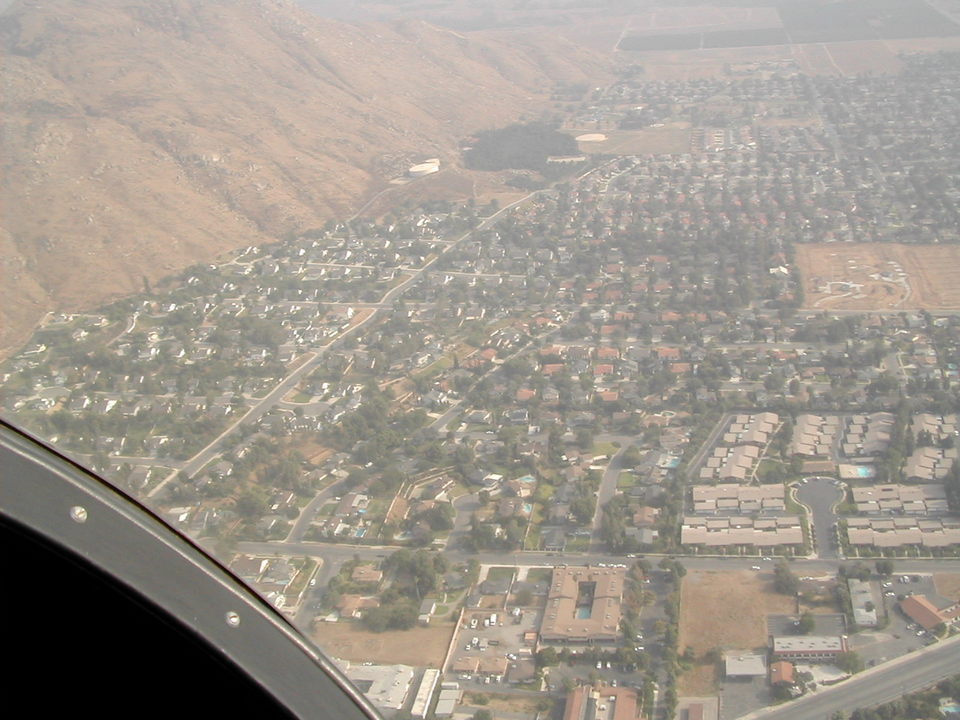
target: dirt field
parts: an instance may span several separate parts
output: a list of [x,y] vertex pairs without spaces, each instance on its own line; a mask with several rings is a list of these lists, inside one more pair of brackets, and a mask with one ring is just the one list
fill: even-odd
[[704,572],[690,572],[683,580],[678,650],[682,653],[688,646],[693,648],[698,664],[690,671],[680,676],[679,695],[701,695],[716,692],[716,665],[702,662],[703,655],[713,648],[746,650],[765,648],[767,643],[766,615],[791,613],[796,609],[792,598],[774,593],[772,585],[772,573],[738,572]]
[[[678,122],[662,128],[652,128],[640,130],[617,130],[605,132],[607,139],[601,142],[587,142],[579,143],[580,151],[587,153],[622,154],[668,154],[689,152],[690,143],[690,124],[685,122]],[[577,135],[584,131],[577,130],[573,133]]]
[[629,23],[629,32],[640,33],[686,30],[706,31],[711,30],[737,30],[759,28],[782,27],[779,14],[774,7],[727,7],[698,5],[687,7],[659,7],[633,15]]
[[946,598],[960,601],[960,573],[939,573],[934,575],[934,579],[937,591],[941,595]]
[[373,662],[383,664],[402,664],[439,668],[443,660],[455,626],[451,623],[434,624],[428,627],[417,627],[410,630],[379,633],[368,632],[351,622],[318,622],[312,634],[313,640],[326,652],[335,657],[360,662]]
[[864,72],[891,74],[899,73],[903,66],[901,61],[885,42],[878,40],[874,41],[832,43],[827,45],[827,49],[835,62],[844,74],[849,76]]
[[643,67],[645,80],[692,80],[725,76],[726,65],[787,61],[794,59],[789,45],[711,49],[687,51],[653,51],[624,53]]
[[842,71],[833,58],[826,44],[820,43],[793,45],[791,48],[798,63],[806,74],[815,75],[841,75]]
[[924,309],[931,310],[960,309],[960,245],[923,245],[830,243],[822,244],[797,245],[797,257],[805,293],[805,308],[812,309],[878,310],[885,309]]

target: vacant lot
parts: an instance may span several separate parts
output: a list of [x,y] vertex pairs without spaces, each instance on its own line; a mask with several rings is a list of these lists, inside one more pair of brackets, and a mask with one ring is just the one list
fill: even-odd
[[925,309],[929,310],[960,309],[960,245],[908,245],[888,243],[863,244],[858,243],[797,244],[797,258],[805,293],[805,307],[817,309],[880,310],[887,309]]
[[544,712],[541,705],[546,699],[546,703],[552,706],[552,699],[544,695],[537,697],[515,696],[485,692],[467,692],[465,696],[465,702],[469,704],[480,704],[475,701],[481,697],[486,698],[487,702],[483,706],[491,710],[496,718],[498,712],[506,713],[518,713],[532,715],[536,713]]
[[716,665],[702,661],[704,654],[715,648],[722,650],[738,650],[763,649],[767,646],[766,619],[767,614],[788,614],[795,610],[793,599],[773,592],[772,572],[758,573],[749,571],[735,572],[704,572],[690,572],[683,580],[679,640],[679,650],[682,654],[687,646],[693,648],[697,662],[693,669],[680,677],[679,695],[697,695],[714,693],[716,689]]
[[938,594],[946,598],[960,601],[960,573],[936,573],[934,577],[935,586]]
[[375,633],[364,630],[354,622],[318,622],[312,634],[313,640],[327,653],[335,657],[360,662],[373,662],[381,664],[402,664],[440,668],[444,658],[455,627],[453,623],[442,623],[425,627],[417,627],[410,630]]

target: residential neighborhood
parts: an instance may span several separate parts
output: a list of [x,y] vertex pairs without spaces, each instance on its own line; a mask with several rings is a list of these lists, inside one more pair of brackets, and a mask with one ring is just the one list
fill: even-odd
[[[89,312],[50,312],[27,345],[0,366],[2,413],[104,476],[220,556],[234,573],[321,644],[382,712],[399,717],[469,717],[495,700],[506,717],[582,717],[731,719],[816,692],[894,659],[947,647],[960,627],[960,305],[907,302],[922,285],[894,261],[869,276],[885,289],[871,307],[857,282],[816,266],[804,253],[872,242],[911,250],[957,243],[959,194],[944,147],[955,141],[960,56],[905,55],[905,76],[808,77],[782,68],[759,77],[646,82],[628,74],[593,93],[577,123],[626,128],[681,121],[695,128],[683,152],[576,156],[579,172],[525,192],[512,204],[434,201],[325,225],[182,272],[136,295]],[[693,602],[707,603],[695,616],[744,608],[743,635],[694,632]],[[874,260],[835,260],[846,273]]]

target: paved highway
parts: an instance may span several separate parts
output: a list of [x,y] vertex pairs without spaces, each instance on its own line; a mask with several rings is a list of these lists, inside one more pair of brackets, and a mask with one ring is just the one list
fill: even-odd
[[825,688],[785,705],[766,709],[743,716],[740,720],[827,720],[834,712],[874,706],[894,700],[904,694],[919,690],[960,671],[960,635],[864,672],[836,686]]
[[[474,559],[485,565],[518,566],[548,566],[568,564],[631,563],[633,558],[596,552],[585,553],[529,551],[506,553],[485,552],[469,553],[455,548],[443,553],[453,563]],[[274,541],[270,542],[239,542],[238,548],[240,552],[273,555],[303,555],[323,557],[334,563],[344,561],[357,555],[365,559],[375,559],[400,549],[394,546],[361,545],[340,543]],[[748,570],[759,563],[757,557],[694,556],[646,554],[642,556],[655,565],[664,557],[678,558],[688,570],[721,570],[725,571]],[[901,559],[895,559],[896,573],[960,572],[960,559]],[[836,572],[839,566],[853,562],[830,559],[799,559],[790,561],[791,570],[798,576],[814,576]],[[762,563],[762,572],[772,572],[774,562]]]

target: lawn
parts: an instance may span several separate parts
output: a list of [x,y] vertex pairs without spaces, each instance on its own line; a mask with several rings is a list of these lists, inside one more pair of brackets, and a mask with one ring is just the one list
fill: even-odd
[[612,456],[619,450],[619,447],[609,442],[605,443],[601,442],[594,444],[591,450],[594,456],[603,456],[601,455]]
[[549,582],[552,580],[553,570],[550,568],[532,568],[528,570],[526,578],[527,581],[532,583],[539,582]]
[[490,567],[485,579],[490,580],[512,580],[515,573],[515,568],[511,567]]

